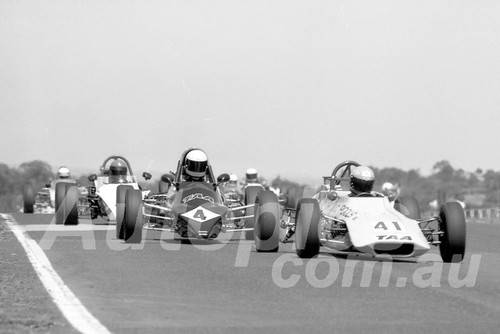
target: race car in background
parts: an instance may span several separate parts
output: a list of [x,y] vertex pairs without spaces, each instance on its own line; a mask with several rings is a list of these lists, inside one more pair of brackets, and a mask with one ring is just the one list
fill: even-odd
[[[29,185],[25,186],[23,191],[24,213],[47,214],[53,214],[56,210],[56,188],[58,183],[66,183],[77,184],[76,180],[72,178],[69,168],[65,166],[59,167],[55,178],[48,183],[39,191],[35,193],[33,186]],[[78,185],[79,193],[85,194],[87,191],[86,187]],[[79,199],[79,207],[82,208],[86,203],[84,198]],[[85,210],[80,208],[80,214],[85,214]]]
[[[73,183],[57,184],[55,190],[56,224],[60,224],[71,225],[78,224],[78,214],[79,210],[86,209],[90,210],[90,218],[94,220],[101,216],[106,221],[110,223],[116,222],[117,216],[122,213],[117,211],[117,201],[124,197],[126,189],[132,189],[140,191],[137,179],[133,172],[130,164],[125,157],[118,155],[113,155],[106,158],[100,167],[100,175],[94,174],[90,175],[88,179],[93,184],[84,191],[79,190]],[[150,175],[145,172],[144,177],[149,180]]]
[[[123,203],[124,209],[124,215],[117,220],[116,231],[118,239],[122,239],[127,243],[142,243],[142,229],[150,230],[171,231],[183,239],[215,239],[220,233],[229,232],[238,232],[253,231],[255,238],[255,246],[257,251],[277,251],[279,243],[279,231],[280,209],[277,197],[273,192],[264,190],[260,187],[246,187],[246,198],[255,197],[251,204],[243,205],[225,200],[220,189],[221,184],[229,181],[230,176],[224,173],[215,178],[212,168],[204,151],[196,148],[190,148],[182,153],[175,173],[164,174],[160,180],[168,186],[165,192],[153,193],[143,196],[139,190],[130,188],[126,190]],[[246,227],[234,223],[242,219],[252,219],[253,227]],[[245,216],[233,214],[245,210]]]
[[281,223],[286,229],[286,237],[281,241],[286,242],[294,235],[296,252],[299,257],[309,258],[318,254],[321,246],[344,252],[355,252],[368,254],[374,256],[387,255],[397,258],[416,257],[429,251],[432,246],[439,246],[441,256],[444,262],[461,262],[465,254],[466,236],[465,214],[461,205],[456,202],[449,202],[442,205],[438,216],[422,219],[414,217],[418,212],[411,208],[404,211],[404,202],[394,206],[382,193],[370,191],[355,194],[351,193],[352,171],[361,165],[354,161],[345,161],[335,167],[329,179],[331,185],[326,189],[322,190],[311,198],[301,198],[294,210],[288,210],[287,219]]

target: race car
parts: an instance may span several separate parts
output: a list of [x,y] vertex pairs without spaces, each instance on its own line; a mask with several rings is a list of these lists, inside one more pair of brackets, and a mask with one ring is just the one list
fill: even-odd
[[[23,213],[48,214],[53,214],[56,210],[55,195],[57,183],[66,183],[77,184],[76,180],[72,178],[69,169],[65,166],[59,167],[55,178],[45,185],[41,190],[36,193],[32,185],[25,185],[23,192],[23,198],[24,206]],[[84,193],[86,192],[86,187],[78,185],[79,192]],[[85,200],[81,197],[80,202],[80,207],[85,204]],[[85,209],[80,209],[80,214],[85,214]]]
[[311,198],[300,199],[295,209],[288,212],[287,219],[282,222],[282,226],[287,228],[286,235],[282,241],[286,242],[295,234],[296,254],[302,258],[309,258],[318,255],[321,246],[344,252],[359,252],[374,256],[387,255],[394,257],[417,257],[429,251],[432,246],[439,246],[441,256],[444,262],[461,262],[465,254],[466,236],[465,214],[461,205],[456,202],[449,202],[442,205],[438,216],[422,219],[413,217],[420,214],[411,207],[405,207],[403,202],[393,206],[388,197],[380,193],[369,191],[356,194],[351,193],[352,171],[361,165],[354,161],[345,161],[335,167],[329,179],[330,183],[329,189],[322,190]]
[[[117,155],[113,155],[106,158],[100,167],[100,175],[92,174],[87,178],[93,183],[88,189],[82,190],[77,188],[74,184],[68,183],[57,183],[55,191],[56,224],[73,225],[78,224],[78,219],[79,211],[84,210],[90,211],[90,218],[94,220],[101,217],[110,223],[116,222],[117,212],[117,199],[123,197],[126,189],[131,189],[140,190],[137,179],[133,172],[129,162],[125,157]],[[146,172],[143,176],[148,180],[148,175]]]
[[[123,200],[116,205],[124,207],[124,216],[117,219],[116,231],[118,239],[122,239],[127,243],[140,243],[142,239],[142,230],[167,230],[173,232],[182,239],[215,239],[220,233],[229,232],[238,232],[253,231],[255,239],[255,246],[257,251],[277,251],[279,243],[279,234],[280,208],[277,197],[273,192],[264,190],[260,187],[247,187],[246,192],[246,198],[254,197],[252,204],[242,205],[226,200],[219,189],[222,183],[229,181],[229,175],[225,173],[215,178],[212,168],[204,151],[197,148],[190,148],[183,152],[178,162],[176,172],[162,175],[161,179],[163,192],[153,193],[143,196],[139,190],[133,189],[127,189]],[[252,227],[235,224],[235,220],[252,219]],[[245,215],[235,214],[245,209]]]

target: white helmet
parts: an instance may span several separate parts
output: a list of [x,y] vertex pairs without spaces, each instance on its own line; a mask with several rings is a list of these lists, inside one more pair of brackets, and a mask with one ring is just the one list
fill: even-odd
[[230,178],[228,182],[229,186],[233,186],[236,187],[238,182],[238,178],[236,174],[230,174]]
[[207,156],[203,151],[199,150],[192,150],[187,154],[185,159],[186,163],[185,165],[186,173],[191,176],[196,178],[200,178],[206,175],[206,172],[208,164],[208,160]]
[[382,186],[382,190],[383,192],[387,192],[393,190],[394,186],[393,184],[389,182],[385,182]]
[[253,168],[249,168],[246,172],[246,179],[247,183],[254,183],[258,181],[258,175],[257,170],[256,170]]
[[57,174],[57,178],[60,179],[67,179],[71,177],[69,168],[65,166],[62,166],[58,168]]

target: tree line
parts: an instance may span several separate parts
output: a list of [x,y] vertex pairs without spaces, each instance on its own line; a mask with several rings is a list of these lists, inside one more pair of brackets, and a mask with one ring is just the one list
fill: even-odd
[[[384,182],[389,182],[400,185],[400,194],[414,197],[418,200],[421,210],[432,210],[431,203],[435,201],[442,202],[448,200],[458,200],[464,202],[467,208],[492,208],[500,206],[500,171],[477,169],[474,173],[454,168],[447,160],[436,162],[430,175],[426,176],[421,175],[419,171],[414,169],[407,171],[395,167],[385,168],[379,168],[371,166],[375,173],[376,179],[375,190],[379,190]],[[49,163],[38,160],[22,163],[19,167],[13,168],[4,163],[0,163],[0,212],[14,212],[19,211],[23,204],[22,194],[25,186],[29,185],[36,189],[40,190],[55,177],[55,173]],[[285,179],[278,176],[270,184],[274,186],[285,185],[299,185],[292,180]],[[82,185],[88,185],[87,175],[77,176],[77,182]]]

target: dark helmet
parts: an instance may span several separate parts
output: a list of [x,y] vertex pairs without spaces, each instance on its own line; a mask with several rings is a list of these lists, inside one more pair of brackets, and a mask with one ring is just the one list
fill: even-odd
[[374,171],[373,173],[372,169],[366,166],[358,166],[353,169],[351,173],[350,180],[351,191],[356,194],[367,192],[371,192],[373,188],[375,180]]
[[125,163],[121,160],[114,160],[110,166],[110,174],[115,176],[122,175],[127,175],[127,167]]
[[190,176],[194,178],[201,178],[206,175],[208,164],[208,160],[207,156],[203,151],[199,150],[191,150],[186,156],[185,163],[185,167],[186,173]]

